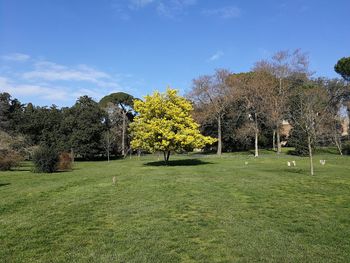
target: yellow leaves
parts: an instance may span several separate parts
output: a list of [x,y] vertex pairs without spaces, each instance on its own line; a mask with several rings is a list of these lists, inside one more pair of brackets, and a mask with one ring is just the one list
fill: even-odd
[[216,139],[201,135],[198,129],[200,125],[196,124],[190,114],[193,109],[192,104],[184,98],[178,95],[177,90],[168,88],[165,93],[156,92],[152,95],[146,96],[144,101],[138,100],[134,102],[134,108],[140,114],[135,117],[134,121],[131,125],[131,130],[133,138],[131,144],[133,148],[140,148],[152,152],[157,151],[180,150],[186,149],[201,148],[208,144],[214,143]]

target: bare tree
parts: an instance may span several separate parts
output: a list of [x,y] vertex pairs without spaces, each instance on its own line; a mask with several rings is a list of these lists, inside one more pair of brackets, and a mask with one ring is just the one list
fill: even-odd
[[290,116],[294,126],[300,128],[305,135],[307,142],[310,166],[310,174],[314,175],[313,148],[316,142],[317,136],[322,130],[322,126],[327,116],[327,112],[329,108],[329,99],[327,93],[325,89],[318,86],[307,86],[298,88],[294,93],[291,102],[291,107]]
[[[311,74],[308,69],[309,61],[307,54],[302,52],[299,48],[291,52],[289,50],[279,51],[274,54],[270,60],[263,60],[256,63],[253,69],[255,71],[265,71],[275,76],[277,83],[271,82],[271,86],[266,88],[271,89],[268,98],[270,102],[266,104],[269,112],[269,117],[273,131],[273,146],[274,150],[277,144],[277,154],[281,153],[281,135],[280,137],[282,123],[288,111],[287,107],[291,89],[291,78],[295,78],[306,79]],[[275,143],[276,139],[278,143]]]
[[342,128],[341,124],[342,120],[342,111],[345,107],[350,98],[350,89],[343,80],[335,79],[329,79],[321,78],[317,80],[317,81],[320,86],[327,90],[329,105],[328,109],[326,113],[328,115],[325,121],[325,124],[323,128],[325,134],[324,136],[329,138],[329,140],[335,144],[338,150],[340,155],[342,155],[342,142],[341,140]]
[[230,102],[229,97],[229,88],[227,82],[230,72],[224,69],[216,70],[215,74],[211,76],[209,75],[205,75],[193,80],[193,87],[191,91],[187,96],[194,102],[196,107],[201,109],[199,111],[201,112],[202,118],[215,118],[217,122],[218,130],[218,138],[217,154],[221,156],[222,150],[222,119],[224,114],[227,107]]
[[[248,118],[252,124],[250,127],[253,127],[254,133],[254,139],[255,157],[259,157],[259,149],[258,145],[260,130],[260,121],[262,117],[266,115],[267,111],[267,104],[268,102],[270,88],[273,84],[275,80],[272,75],[264,71],[236,74],[231,75],[229,82],[231,89],[232,94],[231,98],[242,101],[246,111],[249,115]],[[245,128],[246,132],[248,130]]]
[[110,130],[106,130],[108,131],[104,132],[103,137],[103,146],[106,152],[107,156],[108,163],[110,160],[110,153],[112,149],[113,143],[113,139],[111,138],[111,134]]

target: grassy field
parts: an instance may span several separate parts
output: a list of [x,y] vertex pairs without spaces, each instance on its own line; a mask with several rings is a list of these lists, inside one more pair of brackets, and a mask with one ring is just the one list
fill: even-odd
[[[156,156],[152,156],[108,162],[77,162],[74,171],[51,174],[32,174],[29,167],[22,167],[20,171],[0,172],[0,262],[7,262],[299,262],[350,262],[350,158],[333,155],[316,156],[315,177],[309,177],[307,159],[283,155],[279,157],[270,154],[255,159],[247,155],[224,155],[221,159],[214,156],[173,156],[169,167],[160,166]],[[286,160],[296,160],[297,167],[287,167]],[[318,159],[327,159],[325,167],[319,164]],[[112,184],[112,176],[117,177],[117,185]]]

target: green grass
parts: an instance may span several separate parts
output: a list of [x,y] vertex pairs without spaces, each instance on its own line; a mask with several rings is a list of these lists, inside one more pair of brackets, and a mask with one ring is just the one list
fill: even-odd
[[[22,167],[20,171],[0,172],[0,262],[7,262],[299,262],[350,262],[350,158],[324,154],[316,157],[315,177],[309,176],[307,159],[292,156],[267,154],[255,159],[246,155],[227,155],[220,158],[209,156],[193,159],[197,155],[173,157],[169,167],[160,166],[155,156],[105,162],[77,162],[74,171],[51,174],[32,174],[29,167]],[[296,160],[297,167],[287,168],[286,160]],[[326,166],[320,166],[318,162],[321,158],[327,160]],[[117,186],[112,184],[112,176],[117,176]]]

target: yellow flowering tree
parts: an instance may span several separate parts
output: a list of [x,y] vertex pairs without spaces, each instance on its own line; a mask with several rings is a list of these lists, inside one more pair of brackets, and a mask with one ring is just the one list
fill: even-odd
[[142,149],[151,152],[162,151],[164,154],[164,160],[167,165],[169,158],[171,151],[189,151],[195,148],[202,148],[207,144],[215,143],[216,139],[202,135],[199,130],[199,125],[193,119],[191,115],[193,108],[191,103],[183,97],[179,96],[177,90],[172,89],[168,89],[165,93],[156,92],[152,95],[146,96],[144,101],[138,100],[134,100],[134,108],[138,114],[131,125],[132,139],[131,144],[134,149]]

